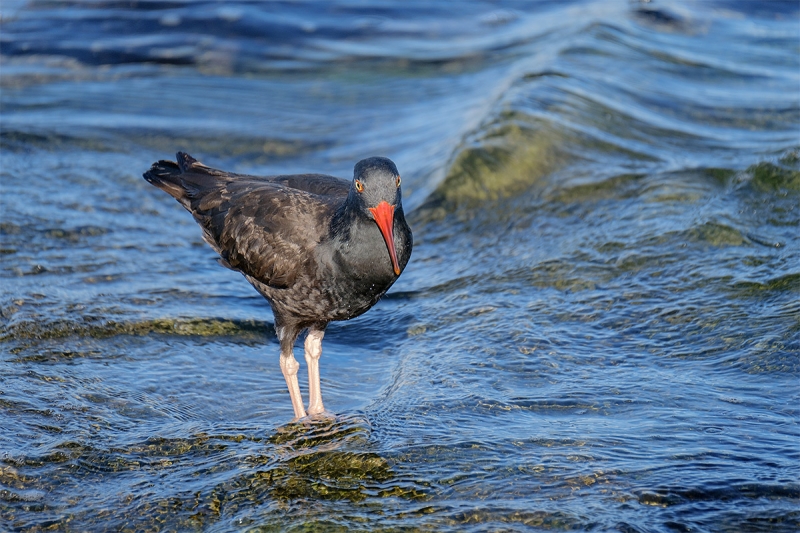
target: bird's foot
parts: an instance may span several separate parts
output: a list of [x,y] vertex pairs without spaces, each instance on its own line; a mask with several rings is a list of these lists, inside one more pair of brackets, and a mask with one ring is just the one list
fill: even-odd
[[313,413],[310,411],[303,417],[294,419],[293,422],[299,422],[315,424],[319,422],[328,422],[335,421],[339,417],[334,412],[323,409]]
[[325,409],[321,401],[318,403],[309,405],[307,411],[307,416],[312,416],[326,412]]
[[305,414],[300,417],[297,416],[291,420],[288,425],[298,425],[301,427],[314,427],[320,424],[329,424],[337,422],[339,417],[334,412],[323,410],[319,412]]

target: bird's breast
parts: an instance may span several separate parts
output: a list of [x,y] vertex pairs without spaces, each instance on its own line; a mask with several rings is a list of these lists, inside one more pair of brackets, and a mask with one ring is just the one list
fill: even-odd
[[354,235],[346,242],[332,242],[319,248],[318,263],[319,272],[316,277],[324,281],[323,297],[327,300],[331,313],[331,320],[341,320],[357,316],[370,309],[391,286],[397,278],[394,274],[392,264],[384,243],[376,227],[377,240],[368,234],[359,239]]

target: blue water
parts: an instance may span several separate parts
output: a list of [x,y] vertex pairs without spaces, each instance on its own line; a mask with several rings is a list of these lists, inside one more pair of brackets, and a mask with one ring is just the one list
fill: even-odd
[[[546,2],[3,2],[0,10],[0,531],[494,531],[747,532],[800,530],[800,6],[796,1],[588,1]],[[349,178],[355,161],[374,154],[392,157],[400,170],[416,248],[406,272],[375,308],[358,319],[329,326],[323,345],[322,390],[331,418],[293,423],[269,306],[238,274],[219,267],[188,212],[140,178],[143,170],[179,150],[187,151],[210,166],[246,173],[324,172]]]

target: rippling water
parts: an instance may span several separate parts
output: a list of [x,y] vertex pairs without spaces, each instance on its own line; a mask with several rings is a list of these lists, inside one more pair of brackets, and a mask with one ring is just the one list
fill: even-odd
[[[794,531],[800,528],[800,19],[797,2],[688,1],[447,3],[383,1],[339,3],[3,2],[2,15],[2,197],[0,288],[0,530],[401,531]],[[238,274],[219,268],[189,214],[140,178],[151,162],[184,149],[211,166],[258,175],[316,170],[350,177],[355,160],[372,155],[389,155],[401,169],[416,244],[407,272],[375,309],[358,319],[329,326],[322,362],[323,392],[335,419],[293,422],[268,305]]]

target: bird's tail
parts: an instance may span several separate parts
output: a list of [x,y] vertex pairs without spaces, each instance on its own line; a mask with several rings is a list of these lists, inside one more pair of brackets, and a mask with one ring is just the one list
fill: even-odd
[[171,195],[188,209],[190,209],[191,200],[196,197],[204,191],[214,188],[217,182],[217,177],[225,174],[200,163],[188,154],[179,151],[176,155],[177,162],[161,160],[153,164],[149,170],[143,174],[144,179]]
[[174,162],[165,160],[160,160],[152,165],[150,169],[143,174],[144,179],[153,185],[163,190],[180,201],[185,194],[185,190],[182,184],[181,175],[183,172],[179,165]]

